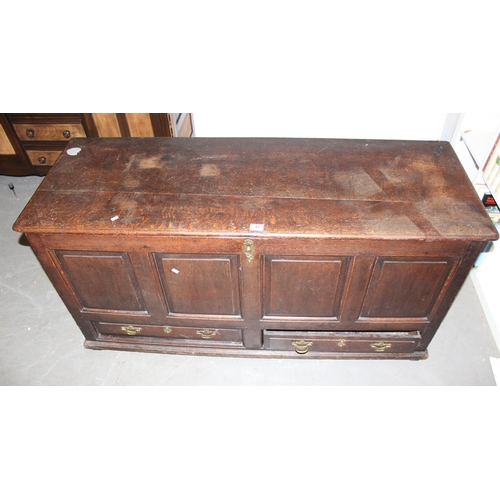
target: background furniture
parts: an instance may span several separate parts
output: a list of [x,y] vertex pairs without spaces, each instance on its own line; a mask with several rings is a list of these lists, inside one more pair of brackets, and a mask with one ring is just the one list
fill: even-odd
[[189,137],[194,135],[193,121],[191,113],[81,113],[59,114],[26,114],[6,113],[0,115],[0,174],[11,175],[45,175],[57,159],[69,140],[74,138],[97,137]]

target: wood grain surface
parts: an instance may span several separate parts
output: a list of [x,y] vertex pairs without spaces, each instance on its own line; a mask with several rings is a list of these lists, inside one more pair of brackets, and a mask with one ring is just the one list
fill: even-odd
[[264,224],[263,234],[301,235],[321,235],[336,238],[355,237],[378,238],[462,238],[484,240],[494,239],[498,236],[452,148],[445,142],[296,139],[117,138],[72,140],[68,148],[79,147],[82,151],[76,156],[62,155],[42,184],[14,228],[28,232],[32,226],[45,232],[74,231],[159,234],[179,233],[250,235],[250,224]]

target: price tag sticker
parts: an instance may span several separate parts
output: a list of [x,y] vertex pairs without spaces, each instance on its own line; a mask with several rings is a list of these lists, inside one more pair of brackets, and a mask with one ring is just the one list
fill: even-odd
[[75,156],[79,154],[81,152],[81,148],[75,147],[76,148],[71,148],[67,150],[67,154],[71,156]]
[[254,223],[250,224],[250,231],[264,231],[264,224],[259,224]]

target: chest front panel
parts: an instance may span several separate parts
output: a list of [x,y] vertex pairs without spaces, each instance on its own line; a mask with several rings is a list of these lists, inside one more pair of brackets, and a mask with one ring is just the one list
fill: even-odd
[[[381,242],[342,242],[325,239],[273,239],[256,237],[252,240],[253,254],[250,259],[245,250],[248,239],[238,238],[143,237],[88,238],[80,236],[46,235],[42,238],[47,272],[58,288],[66,290],[63,298],[92,346],[120,345],[125,348],[184,349],[211,346],[224,350],[243,351],[249,345],[253,353],[279,352],[284,355],[298,355],[291,343],[314,337],[319,356],[340,355],[331,349],[328,335],[349,337],[349,346],[340,353],[370,353],[369,345],[378,344],[373,338],[392,336],[391,349],[398,354],[420,352],[426,345],[426,333],[433,319],[438,316],[441,303],[451,293],[450,286],[468,246],[463,244],[441,244],[402,242],[398,245]],[[371,349],[375,356],[388,353]],[[288,342],[283,353],[276,348]],[[373,335],[366,341],[358,335]],[[288,331],[286,340],[280,339]],[[393,338],[399,331],[401,338]]]

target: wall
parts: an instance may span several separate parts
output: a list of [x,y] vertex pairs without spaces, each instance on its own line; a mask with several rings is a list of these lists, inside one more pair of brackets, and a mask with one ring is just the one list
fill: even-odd
[[[483,307],[486,316],[496,342],[500,350],[500,309],[498,305],[500,301],[500,289],[498,285],[500,281],[500,242],[494,242],[490,251],[482,256],[473,270],[471,275]],[[487,159],[489,151],[493,146],[494,139],[500,131],[500,114],[488,113],[463,113],[459,127],[461,133],[468,130],[481,133],[491,137],[490,141],[485,143],[479,143],[480,148],[473,151],[482,168]],[[460,160],[468,172],[471,179],[476,185],[483,183],[481,172],[475,167],[470,154],[464,144],[460,139],[461,134],[457,134],[452,144]]]
[[438,112],[407,113],[403,112],[364,113],[343,109],[337,112],[331,108],[326,112],[321,110],[302,112],[288,110],[275,113],[263,107],[264,111],[242,112],[238,109],[232,112],[213,113],[194,110],[196,137],[303,137],[336,138],[387,139],[427,140],[440,140],[446,113]]

